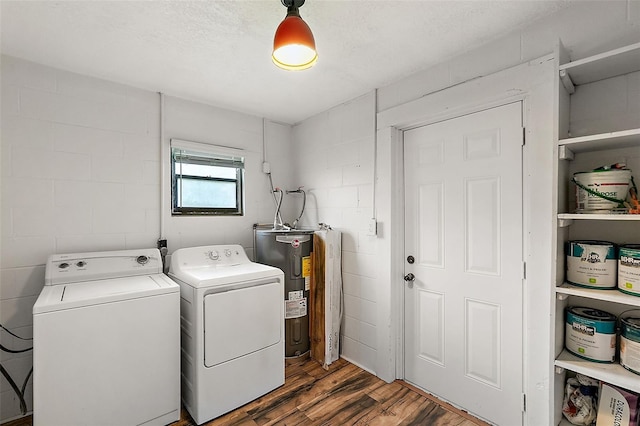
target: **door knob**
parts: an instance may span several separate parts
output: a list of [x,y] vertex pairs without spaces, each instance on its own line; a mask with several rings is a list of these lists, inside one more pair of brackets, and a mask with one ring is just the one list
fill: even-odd
[[409,273],[404,276],[404,280],[408,282],[411,282],[415,280],[415,275],[413,273]]

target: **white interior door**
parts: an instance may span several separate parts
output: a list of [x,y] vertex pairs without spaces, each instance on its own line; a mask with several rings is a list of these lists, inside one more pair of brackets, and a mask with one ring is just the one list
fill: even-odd
[[405,283],[405,379],[425,390],[495,424],[509,426],[522,424],[523,373],[522,356],[523,329],[522,292],[523,281],[522,180],[522,104],[517,102],[404,132],[405,200],[405,274],[414,274],[416,280]]

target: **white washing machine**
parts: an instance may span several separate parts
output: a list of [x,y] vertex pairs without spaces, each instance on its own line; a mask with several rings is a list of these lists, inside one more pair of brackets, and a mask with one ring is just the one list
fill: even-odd
[[45,273],[45,285],[33,308],[34,425],[59,426],[85,425],[165,425],[180,419],[180,377],[179,286],[162,273],[162,263],[158,249],[117,251],[55,255],[49,256]]
[[284,274],[280,269],[250,261],[240,245],[214,245],[179,249],[172,254],[169,274],[180,286],[181,302],[182,350],[182,402],[198,425],[239,407],[284,384]]

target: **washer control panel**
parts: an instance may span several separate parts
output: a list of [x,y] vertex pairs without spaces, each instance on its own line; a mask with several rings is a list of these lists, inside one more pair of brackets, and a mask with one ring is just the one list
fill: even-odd
[[51,285],[120,277],[135,275],[154,274],[162,273],[162,261],[158,249],[141,249],[139,250],[129,250],[101,252],[63,254],[49,256],[45,272],[45,285]]

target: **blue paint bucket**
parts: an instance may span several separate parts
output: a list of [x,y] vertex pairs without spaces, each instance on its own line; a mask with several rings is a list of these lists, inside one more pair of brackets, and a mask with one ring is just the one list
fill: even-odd
[[640,244],[630,244],[620,246],[619,250],[618,273],[618,289],[623,292],[631,295],[640,296]]
[[565,346],[568,351],[579,357],[587,359],[591,361],[603,363],[613,363],[615,359],[616,345],[616,324],[617,320],[616,316],[607,312],[592,308],[586,307],[566,307],[566,314]]
[[567,258],[566,269],[567,281],[572,284],[585,287],[601,289],[615,289],[617,286],[617,266],[618,262],[617,251],[617,246],[613,243],[605,241],[587,240],[582,240],[578,241],[569,241],[566,246]]
[[633,315],[620,319],[620,364],[626,369],[632,372],[640,375],[640,311],[635,310]]

